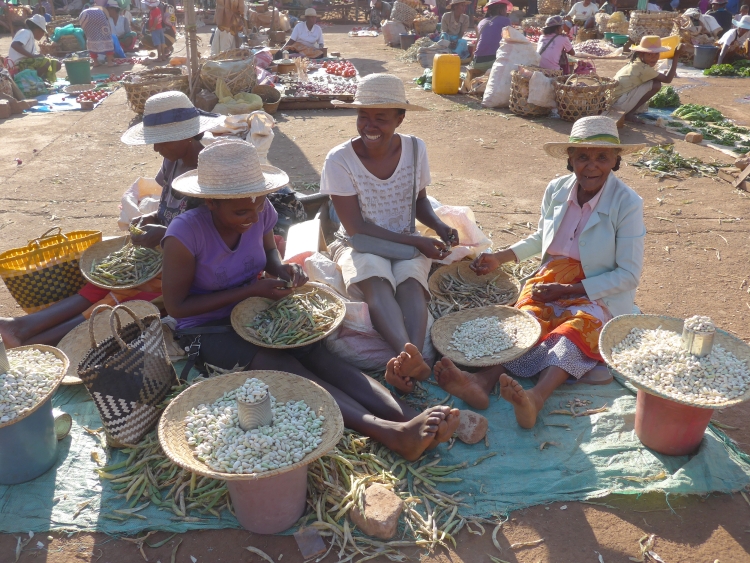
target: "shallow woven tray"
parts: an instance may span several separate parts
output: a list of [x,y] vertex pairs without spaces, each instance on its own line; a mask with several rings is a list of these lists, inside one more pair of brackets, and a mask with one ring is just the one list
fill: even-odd
[[[248,371],[216,376],[191,386],[170,402],[159,422],[158,433],[160,443],[165,453],[175,464],[200,475],[229,481],[257,479],[272,477],[308,465],[324,455],[335,447],[343,434],[344,426],[342,415],[333,397],[324,389],[312,381],[293,374],[277,371],[264,370],[262,371]],[[225,393],[241,386],[248,377],[255,377],[268,385],[270,393],[279,402],[287,402],[291,400],[303,400],[316,414],[325,416],[324,431],[321,444],[297,463],[276,470],[250,474],[231,474],[214,471],[195,457],[185,437],[185,418],[190,409],[199,405],[213,403]]]
[[509,290],[513,289],[515,293],[512,298],[505,305],[510,305],[514,304],[518,297],[520,290],[520,285],[518,281],[503,270],[499,269],[489,274],[481,276],[472,271],[470,267],[471,262],[467,261],[460,261],[439,267],[430,277],[428,281],[428,285],[431,293],[437,296],[445,297],[445,294],[440,289],[440,281],[444,278],[451,275],[455,277],[459,277],[469,284],[480,286],[484,286],[490,281],[494,279],[495,285],[501,290]]
[[306,346],[322,340],[334,332],[344,320],[346,309],[344,301],[324,284],[309,282],[300,288],[295,289],[295,293],[307,293],[317,289],[325,293],[328,298],[335,301],[338,305],[338,315],[332,327],[317,338],[301,344],[293,345],[272,345],[256,338],[247,327],[256,317],[260,313],[272,305],[274,301],[270,299],[259,297],[251,297],[243,301],[234,307],[231,314],[231,323],[236,333],[246,340],[260,347],[275,349],[288,349]]
[[[654,389],[646,385],[628,373],[620,371],[613,367],[612,349],[622,341],[630,332],[632,328],[651,329],[660,328],[682,334],[684,320],[667,316],[638,314],[640,315],[624,315],[616,317],[606,324],[600,334],[599,343],[600,352],[613,376],[620,382],[627,382],[644,391],[668,400],[695,407],[713,409],[718,409],[738,404],[750,399],[750,386],[741,397],[723,402],[709,405],[689,402]],[[750,366],[750,346],[735,336],[717,328],[713,343],[720,345],[726,350],[734,354],[738,359],[743,360]]]
[[[66,373],[61,383],[63,385],[72,385],[83,384],[77,373],[78,365],[91,348],[90,338],[88,329],[89,321],[87,320],[72,329],[56,346],[65,353],[69,360],[69,365]],[[135,300],[124,303],[130,309],[141,319],[149,315],[159,315],[159,308],[149,302],[140,300]],[[99,342],[112,335],[109,320],[109,315],[96,315],[94,319],[94,333],[96,341]],[[131,316],[120,310],[116,313],[123,327],[133,321]]]
[[20,351],[28,349],[35,349],[53,354],[63,362],[62,368],[49,387],[46,393],[33,408],[27,411],[22,415],[5,423],[0,424],[0,429],[17,423],[29,416],[37,410],[48,400],[52,397],[60,385],[63,378],[67,372],[70,362],[65,353],[59,349],[48,345],[34,344],[36,345],[21,346],[8,350],[8,354],[11,355],[13,351]]
[[[161,267],[151,276],[142,280],[137,283],[123,286],[109,286],[93,279],[89,275],[93,261],[98,260],[125,246],[129,239],[129,234],[95,243],[84,251],[79,262],[81,273],[86,280],[96,286],[104,289],[113,290],[122,290],[135,288],[155,278],[161,274],[162,268]],[[155,248],[161,253],[161,247]]]
[[63,88],[64,93],[72,94],[76,94],[92,90],[96,87],[94,84],[80,84],[78,85],[69,85]]
[[[442,355],[461,365],[469,367],[488,367],[508,362],[517,358],[524,354],[536,344],[541,334],[541,327],[536,319],[530,314],[512,307],[499,305],[490,306],[464,310],[446,315],[435,321],[431,330],[431,337],[434,346]],[[501,351],[492,356],[487,356],[469,361],[463,353],[457,350],[449,349],[453,334],[457,327],[465,322],[479,318],[493,316],[499,319],[506,319],[515,315],[524,318],[535,327],[534,336],[526,341],[521,342],[506,350]]]

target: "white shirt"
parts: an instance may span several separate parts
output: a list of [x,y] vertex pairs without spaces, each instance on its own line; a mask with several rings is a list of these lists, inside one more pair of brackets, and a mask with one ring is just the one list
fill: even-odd
[[571,17],[575,20],[585,20],[593,16],[598,12],[599,8],[598,4],[592,2],[588,6],[584,6],[583,2],[576,2],[568,13],[567,15]]
[[[724,33],[718,41],[719,44],[729,46],[736,41],[738,40],[739,30],[735,28]],[[745,32],[741,39],[742,44],[750,38],[750,34]]]
[[306,22],[303,21],[298,23],[294,28],[290,37],[291,40],[299,42],[309,47],[317,47],[322,48],[324,45],[322,30],[316,23],[311,30],[307,28]]
[[[13,38],[12,42],[21,42],[25,50],[33,55],[38,55],[39,51],[35,39],[31,30],[27,29],[22,29],[16,33],[16,34]],[[24,58],[28,58],[11,47],[9,50],[8,58],[15,63]]]

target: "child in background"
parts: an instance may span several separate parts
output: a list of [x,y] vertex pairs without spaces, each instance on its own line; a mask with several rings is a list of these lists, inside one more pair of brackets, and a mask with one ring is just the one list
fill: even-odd
[[144,0],[143,5],[149,10],[148,29],[151,35],[152,42],[157,52],[157,60],[162,61],[166,60],[166,43],[163,26],[163,15],[158,0]]

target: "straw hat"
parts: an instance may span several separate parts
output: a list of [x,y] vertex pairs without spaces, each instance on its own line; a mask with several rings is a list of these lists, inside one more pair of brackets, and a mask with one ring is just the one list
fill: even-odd
[[224,119],[222,116],[205,112],[196,108],[184,93],[175,91],[171,91],[152,95],[145,103],[143,121],[129,128],[121,137],[121,141],[128,145],[144,145],[186,140],[222,124]]
[[46,33],[46,21],[43,15],[39,14],[36,14],[29,18],[25,21],[27,28],[31,24],[37,27]]
[[669,52],[670,49],[661,45],[661,37],[651,35],[642,37],[639,46],[631,47],[630,51],[653,53]]
[[313,16],[317,17],[317,13],[315,9],[313,8],[307,8],[304,13],[304,17]]
[[369,75],[359,80],[353,103],[347,103],[340,100],[332,100],[330,103],[339,107],[361,109],[374,109],[378,108],[389,109],[403,109],[413,111],[427,111],[426,108],[410,104],[406,99],[405,90],[402,80],[394,75],[378,73]]
[[572,147],[594,148],[599,147],[620,149],[620,155],[630,154],[645,147],[645,144],[621,144],[616,123],[613,119],[603,116],[589,116],[577,120],[572,127],[569,142],[550,142],[543,145],[544,151],[555,158],[568,159],[568,149]]
[[289,183],[288,175],[278,168],[268,165],[261,165],[255,147],[250,143],[237,139],[218,139],[199,154],[197,170],[190,171],[173,180],[172,187],[178,192],[194,197],[214,199],[235,199],[261,196],[278,190]]
[[750,16],[744,16],[739,20],[733,20],[734,25],[738,28],[741,28],[746,30],[750,30]]

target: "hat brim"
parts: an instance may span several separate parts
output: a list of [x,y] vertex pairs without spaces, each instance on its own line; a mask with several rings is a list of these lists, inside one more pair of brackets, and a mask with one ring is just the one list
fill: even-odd
[[429,111],[428,109],[423,107],[412,104],[393,102],[395,103],[375,104],[366,104],[359,102],[346,102],[339,100],[332,100],[330,103],[336,107],[358,109],[403,109],[409,111]]
[[545,152],[554,158],[563,159],[568,159],[568,148],[598,148],[619,149],[621,156],[633,153],[646,147],[646,144],[624,144],[616,145],[611,143],[601,142],[581,143],[559,142],[549,142],[542,145]]
[[750,23],[748,23],[746,24],[739,21],[734,20],[733,22],[734,24],[737,28],[741,28],[746,30],[750,30]]
[[147,145],[159,143],[179,141],[189,139],[199,134],[219,126],[223,124],[224,116],[217,117],[200,116],[187,121],[155,126],[146,128],[142,122],[131,127],[121,136],[121,141],[128,145]]
[[671,49],[666,47],[650,48],[645,48],[637,46],[630,48],[630,51],[642,52],[653,53],[659,53],[671,51]]
[[28,28],[29,25],[31,25],[35,28],[39,29],[44,32],[47,33],[46,28],[41,27],[35,22],[30,18],[29,18],[25,20],[25,24]]
[[289,184],[289,177],[285,172],[276,167],[269,165],[261,165],[265,183],[265,187],[257,191],[256,186],[250,185],[219,189],[199,185],[198,171],[194,170],[186,173],[173,180],[172,185],[173,189],[187,196],[208,199],[237,199],[263,196],[281,189]]

